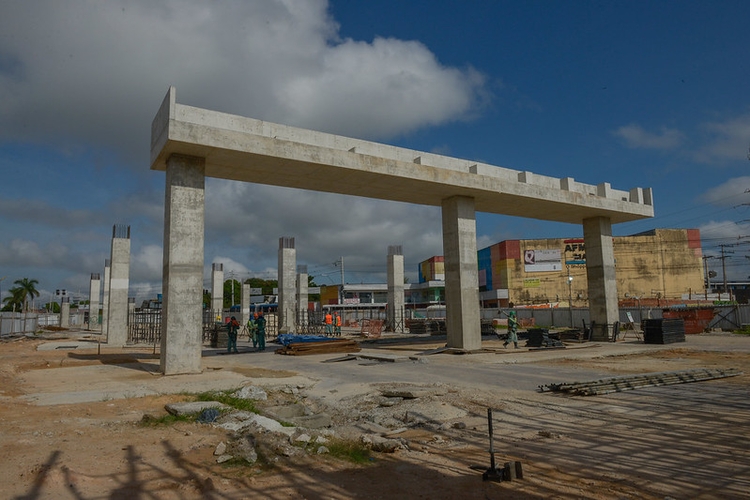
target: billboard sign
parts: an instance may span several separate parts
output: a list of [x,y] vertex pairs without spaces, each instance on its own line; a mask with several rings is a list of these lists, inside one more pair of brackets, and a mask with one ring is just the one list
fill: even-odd
[[561,253],[559,249],[543,249],[539,250],[531,249],[524,250],[524,268],[525,272],[540,272],[561,271],[562,269]]

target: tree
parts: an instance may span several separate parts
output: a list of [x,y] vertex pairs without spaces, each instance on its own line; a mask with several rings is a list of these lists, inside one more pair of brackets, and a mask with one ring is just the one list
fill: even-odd
[[11,293],[15,294],[14,290],[18,291],[20,299],[23,304],[23,311],[27,313],[29,300],[32,300],[36,297],[40,297],[40,292],[35,288],[39,281],[35,279],[22,278],[14,282],[15,288],[11,289]]
[[21,288],[11,288],[9,291],[10,295],[4,298],[3,301],[6,305],[1,309],[4,311],[21,311],[23,307],[23,300],[21,296]]

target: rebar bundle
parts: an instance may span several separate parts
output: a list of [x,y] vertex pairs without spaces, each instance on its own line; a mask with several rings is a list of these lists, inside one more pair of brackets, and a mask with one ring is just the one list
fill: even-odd
[[689,370],[668,372],[653,373],[606,378],[592,381],[552,384],[539,386],[540,392],[564,392],[569,394],[585,396],[598,395],[642,388],[687,383],[737,376],[744,373],[736,368],[723,369],[701,368]]

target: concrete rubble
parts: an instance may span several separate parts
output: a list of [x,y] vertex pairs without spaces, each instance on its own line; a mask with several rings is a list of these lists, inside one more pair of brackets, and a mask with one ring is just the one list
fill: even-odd
[[[466,424],[459,419],[467,416],[467,412],[442,400],[448,392],[444,387],[414,386],[394,387],[358,396],[346,402],[346,409],[333,407],[315,398],[309,398],[299,387],[279,387],[272,396],[260,387],[249,385],[235,392],[234,396],[258,402],[259,413],[237,410],[216,401],[208,401],[168,404],[165,408],[172,415],[197,415],[207,409],[215,409],[220,412],[215,421],[205,423],[228,431],[228,438],[216,444],[214,453],[217,464],[240,459],[251,464],[256,462],[260,451],[264,457],[283,456],[288,457],[303,454],[324,454],[329,452],[327,445],[333,440],[353,440],[378,453],[392,453],[398,450],[409,450],[412,443],[405,436],[411,429],[428,429],[436,432],[466,428]],[[445,441],[440,435],[433,435],[430,439],[433,444]],[[415,445],[415,449],[421,450],[423,446]]]

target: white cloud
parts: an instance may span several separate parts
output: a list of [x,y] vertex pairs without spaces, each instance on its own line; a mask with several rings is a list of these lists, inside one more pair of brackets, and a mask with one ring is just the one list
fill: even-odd
[[143,162],[148,154],[150,123],[169,85],[177,86],[180,102],[288,124],[368,138],[391,137],[423,127],[468,117],[486,93],[484,77],[474,70],[443,66],[423,44],[379,37],[371,43],[338,39],[338,28],[323,0],[246,2],[239,0],[209,3],[197,0],[78,2],[70,0],[40,0],[33,2],[3,2],[0,23],[0,93],[6,97],[0,101],[0,135],[20,141],[52,140],[62,147],[90,146],[107,147]]
[[142,246],[132,256],[130,263],[130,277],[131,281],[140,281],[151,282],[161,280],[162,273],[163,251],[162,246],[150,244]]
[[388,137],[427,125],[434,125],[467,117],[474,108],[478,95],[477,91],[484,86],[484,77],[473,69],[461,70],[442,66],[425,46],[419,42],[377,38],[371,43],[349,40],[328,48],[320,56],[320,65],[281,84],[276,94],[279,102],[285,108],[289,121],[311,128],[323,128],[328,131],[351,136]]
[[657,133],[647,131],[642,127],[636,124],[631,124],[617,128],[612,134],[623,140],[628,148],[639,149],[671,150],[680,146],[684,142],[684,137],[683,133],[675,129],[671,129],[666,127],[661,127]]
[[728,119],[724,121],[711,122],[703,124],[702,129],[706,137],[706,143],[694,153],[694,160],[706,163],[720,163],[730,161],[747,161],[750,144],[750,112],[746,114]]
[[[741,208],[743,206],[750,208],[750,176],[744,176],[729,179],[720,185],[712,188],[705,192],[701,198],[706,202],[720,206]],[[743,212],[738,212],[738,214],[743,213],[747,214],[747,209]],[[746,218],[750,218],[749,214]]]
[[[0,136],[6,141],[44,145],[81,159],[81,167],[69,171],[71,182],[98,171],[96,202],[77,191],[70,209],[41,200],[32,204],[7,199],[0,201],[0,220],[14,226],[15,241],[0,241],[0,265],[48,276],[54,287],[73,272],[79,288],[87,289],[89,273],[101,272],[108,256],[112,223],[132,224],[131,282],[134,289],[155,292],[161,279],[163,195],[151,181],[164,173],[148,171],[150,124],[169,85],[175,85],[181,103],[277,122],[370,139],[383,139],[475,116],[490,96],[484,75],[471,68],[444,66],[423,43],[381,37],[369,42],[341,38],[325,0],[286,0],[205,2],[197,0],[113,0],[106,2],[83,2],[71,0],[37,0],[33,2],[0,1]],[[345,256],[347,277],[384,276],[387,245],[403,244],[408,274],[414,272],[409,263],[443,253],[439,209],[328,194],[208,179],[206,193],[206,264],[219,257],[239,271],[271,277],[275,272],[279,236],[296,237],[299,263],[311,264],[319,274],[323,265]],[[140,175],[135,189],[118,168]]]
[[387,249],[389,245],[403,245],[406,262],[417,262],[442,253],[442,232],[439,208],[300,190],[209,179],[206,185],[206,259],[212,258],[213,253],[225,255],[230,248],[221,245],[212,246],[212,241],[229,240],[235,251],[231,257],[256,275],[267,269],[276,269],[278,242],[280,237],[294,237],[298,263],[313,265],[330,264],[343,256],[345,260],[345,273],[357,282],[363,274],[385,275]]

